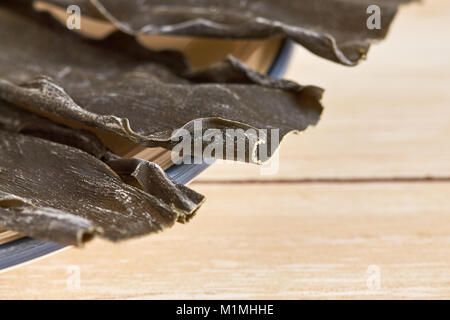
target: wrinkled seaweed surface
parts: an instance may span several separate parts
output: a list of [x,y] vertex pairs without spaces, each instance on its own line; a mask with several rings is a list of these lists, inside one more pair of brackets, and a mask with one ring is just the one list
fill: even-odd
[[[410,0],[244,0],[130,0],[76,0],[69,3],[79,5],[83,14],[95,17],[102,17],[108,20],[121,30],[131,35],[146,34],[168,34],[228,38],[264,38],[281,35],[290,38],[321,57],[346,65],[355,65],[367,55],[371,42],[385,38],[400,4],[412,1]],[[369,5],[378,5],[381,10],[381,29],[367,29],[367,20],[370,14],[366,11]],[[45,0],[62,7],[68,7],[68,0]]]
[[[132,37],[117,33],[102,41],[87,40],[65,28],[45,14],[31,13],[0,6],[0,41],[2,48],[0,55],[0,98],[19,106],[78,122],[123,136],[135,143],[150,147],[161,146],[170,149],[180,142],[173,138],[177,129],[184,128],[192,133],[195,121],[205,129],[219,129],[224,137],[226,129],[280,129],[280,139],[288,133],[302,131],[319,120],[322,109],[320,102],[322,89],[312,86],[302,86],[290,81],[272,79],[249,69],[236,59],[232,58],[203,70],[191,70],[185,63],[181,55],[175,52],[153,52],[143,48]],[[259,136],[246,137],[246,156],[258,145],[267,142]],[[266,158],[259,158],[257,154],[235,159],[257,163],[267,160],[271,155],[272,147]]]
[[[39,116],[12,106],[0,100],[0,227],[38,238],[66,244],[80,245],[97,234],[112,241],[117,241],[160,231],[171,226],[176,222],[186,222],[193,216],[204,200],[203,196],[184,186],[177,184],[165,174],[163,170],[153,163],[138,159],[123,159],[113,154],[91,133],[62,126]],[[45,137],[51,140],[46,140],[37,137]]]

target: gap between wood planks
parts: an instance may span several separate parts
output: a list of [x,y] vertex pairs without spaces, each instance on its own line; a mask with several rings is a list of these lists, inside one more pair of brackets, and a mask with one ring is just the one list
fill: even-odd
[[235,184],[365,184],[388,183],[450,183],[450,176],[437,177],[433,176],[411,176],[409,177],[366,177],[344,178],[309,178],[287,179],[275,179],[271,180],[263,179],[246,179],[220,180],[204,179],[194,180],[191,184],[201,184],[205,185],[218,184],[228,184],[226,185]]

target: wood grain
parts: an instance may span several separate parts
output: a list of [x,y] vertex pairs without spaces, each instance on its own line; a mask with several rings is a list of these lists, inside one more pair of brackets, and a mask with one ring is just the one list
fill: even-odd
[[[450,47],[450,3],[446,0],[430,0],[402,8],[387,40],[373,47],[368,61],[355,68],[346,68],[315,57],[298,47],[288,77],[300,82],[321,85],[327,89],[324,102],[326,111],[318,127],[299,136],[288,136],[280,154],[281,166],[278,175],[261,177],[259,168],[246,165],[215,165],[204,173],[192,187],[207,196],[206,204],[190,224],[178,226],[164,233],[115,245],[97,240],[82,250],[72,249],[28,265],[0,274],[0,298],[77,298],[173,299],[178,298],[244,298],[330,299],[343,298],[450,298],[450,183],[445,181],[450,175],[450,60],[448,54]],[[80,289],[70,286],[73,270],[80,270]],[[379,271],[380,289],[369,285],[373,269]],[[302,182],[307,178],[337,180],[333,183]],[[428,176],[438,177],[442,182],[423,180]],[[344,179],[360,181],[342,183]]]
[[[291,186],[280,185],[272,186],[197,186],[198,191],[206,194],[209,200],[197,217],[188,225],[180,225],[164,233],[116,245],[96,240],[84,250],[69,250],[21,268],[0,274],[0,298],[128,298],[132,299],[187,298],[287,298],[437,298],[450,297],[450,226],[447,222],[450,209],[448,184],[398,184]],[[379,290],[369,290],[367,286],[367,269],[372,265],[380,267],[381,285]],[[81,281],[79,290],[70,289],[67,285],[73,265],[79,267]]]

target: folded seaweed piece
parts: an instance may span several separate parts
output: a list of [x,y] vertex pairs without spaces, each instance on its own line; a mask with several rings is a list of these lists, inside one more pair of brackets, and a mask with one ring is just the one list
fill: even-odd
[[[98,17],[100,13],[120,30],[132,35],[145,34],[168,34],[230,38],[263,38],[281,35],[290,38],[321,57],[347,65],[354,65],[367,55],[371,42],[385,37],[401,3],[411,2],[411,0],[283,0],[276,1],[270,0],[169,0],[77,0],[69,3],[80,5],[83,14]],[[371,5],[378,5],[381,10],[381,28],[371,30],[365,25],[369,16],[366,9]],[[45,0],[62,7],[67,6],[68,0]]]
[[[177,221],[184,222],[193,215],[203,201],[203,197],[186,188],[180,190],[158,170],[151,166],[144,167],[151,173],[136,176],[141,178],[145,176],[152,178],[143,182],[147,184],[145,188],[154,190],[154,195],[123,182],[117,174],[103,162],[81,150],[32,136],[0,130],[0,222],[0,227],[44,240],[48,240],[65,244],[80,245],[95,235],[99,235],[109,240],[117,241],[160,231],[171,226]],[[192,208],[189,213],[182,208],[183,206]],[[175,199],[180,193],[185,196]]]
[[[218,129],[225,137],[227,129],[279,129],[280,139],[288,133],[302,131],[319,120],[322,109],[320,102],[322,89],[312,86],[301,86],[290,81],[274,80],[250,70],[241,63],[232,58],[227,61],[202,71],[194,71],[187,67],[180,54],[172,52],[153,52],[142,47],[130,36],[120,33],[116,33],[101,41],[88,40],[66,29],[47,15],[16,10],[0,5],[0,41],[2,48],[0,59],[0,98],[33,111],[81,123],[125,137],[135,143],[150,147],[159,146],[172,150],[179,142],[175,134],[184,129],[193,134],[195,123],[200,123],[203,130]],[[254,150],[268,141],[257,137],[248,137],[246,157],[235,159],[256,163],[267,160],[274,150],[270,148],[267,157],[260,158]]]
[[98,138],[92,133],[88,131],[80,129],[74,129],[57,123],[25,110],[15,107],[8,103],[0,100],[0,130],[2,130],[34,136],[76,148],[86,152],[107,163],[113,171],[121,177],[123,181],[142,190],[169,205],[172,209],[178,213],[178,222],[184,223],[190,220],[195,214],[200,205],[204,202],[204,197],[196,192],[185,186],[177,183],[166,174],[157,164],[141,159],[127,159],[119,157],[106,148]]
[[30,135],[73,147],[84,151],[94,156],[99,159],[104,160],[114,156],[102,143],[95,135],[89,131],[81,129],[74,129],[54,122],[48,119],[26,110],[15,106],[7,102],[0,99],[0,130]]
[[[66,211],[57,210],[47,207],[42,207],[28,206],[23,203],[24,198],[14,197],[9,194],[3,195],[0,191],[0,226],[31,237],[42,240],[56,242],[61,244],[81,246],[98,234],[101,234],[102,230],[95,227],[92,222],[75,214],[71,214]],[[7,208],[4,207],[12,204],[21,205],[17,207],[12,206]],[[15,203],[11,202],[14,199]]]

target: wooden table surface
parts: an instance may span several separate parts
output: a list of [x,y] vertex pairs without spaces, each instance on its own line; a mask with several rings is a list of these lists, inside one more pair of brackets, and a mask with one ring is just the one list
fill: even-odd
[[21,267],[0,274],[0,298],[51,298],[123,298],[127,299],[194,298],[202,299],[227,298],[249,299],[256,298],[294,299],[315,298],[450,298],[450,2],[446,0],[425,0],[423,4],[404,7],[394,24],[388,39],[372,48],[368,60],[355,68],[343,67],[313,56],[299,47],[287,76],[303,84],[314,84],[326,88],[324,103],[326,110],[318,127],[298,136],[289,136],[281,148],[279,174],[262,177],[260,168],[242,164],[232,165],[218,164],[207,171],[190,186],[207,196],[207,202],[191,224],[179,225],[164,233],[115,245],[97,239],[84,249],[71,249]]

